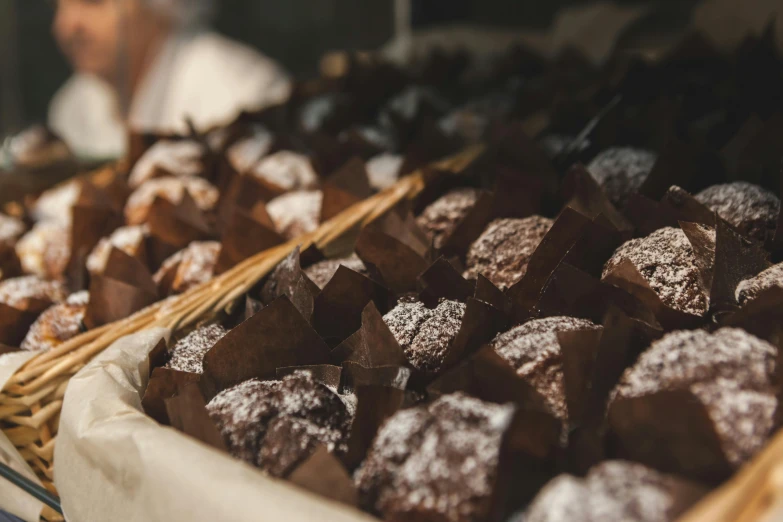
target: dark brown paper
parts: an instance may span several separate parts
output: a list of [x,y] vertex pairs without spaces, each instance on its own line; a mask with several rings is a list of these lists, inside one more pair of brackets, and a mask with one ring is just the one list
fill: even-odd
[[148,384],[142,399],[142,407],[145,413],[163,425],[170,424],[167,408],[166,401],[182,393],[186,387],[196,383],[200,380],[200,374],[180,371],[161,367],[157,367],[153,370]]
[[358,494],[352,478],[339,459],[326,449],[324,445],[319,445],[315,451],[302,463],[298,466],[288,475],[287,480],[317,495],[342,503],[354,506],[358,504]]
[[570,208],[566,207],[558,217],[533,254],[528,265],[527,270],[523,278],[509,289],[507,293],[512,302],[512,319],[517,322],[521,322],[528,318],[539,299],[546,283],[558,265],[577,240],[590,221],[587,217]]
[[230,331],[207,352],[204,358],[204,375],[206,388],[209,396],[251,378],[272,379],[278,367],[320,364],[329,362],[329,348],[293,305],[285,296],[281,296],[257,313]]
[[418,278],[420,290],[420,297],[425,303],[436,304],[438,299],[442,298],[464,302],[475,293],[475,285],[464,279],[459,271],[456,270],[453,265],[444,258],[440,257],[425,270]]
[[373,280],[344,266],[340,266],[319,295],[315,298],[312,319],[313,328],[331,345],[335,346],[361,327],[362,313],[368,303],[372,301],[378,306],[383,307],[387,301],[387,291]]
[[301,268],[299,245],[285,259],[280,262],[267,279],[261,291],[261,297],[263,301],[268,303],[281,295],[285,295],[308,321],[312,317],[315,298],[319,294],[320,290],[307,276]]
[[402,350],[391,332],[386,325],[374,302],[370,301],[366,305],[361,314],[361,325],[359,329],[334,348],[331,353],[331,358],[334,362],[344,364],[349,361],[369,368],[392,365],[392,366],[405,364],[406,360]]
[[265,223],[263,219],[258,219],[254,216],[267,213],[264,208],[253,208],[253,215],[237,207],[229,220],[229,224],[221,240],[221,249],[215,269],[216,274],[222,273],[244,260],[262,251],[281,244],[286,240],[277,232],[271,223]]
[[735,289],[742,280],[755,276],[769,266],[769,255],[760,243],[745,238],[733,230],[721,220],[718,220],[716,228],[715,266],[710,296],[710,307],[714,310],[719,310],[736,304]]
[[228,452],[225,443],[216,425],[212,422],[206,409],[206,402],[197,384],[187,386],[176,396],[165,400],[167,414],[171,422],[171,426],[200,441],[217,449]]
[[137,259],[116,248],[111,248],[106,268],[103,274],[94,276],[91,281],[89,290],[90,296],[83,323],[90,329],[125,318],[158,300],[158,290],[147,268]]
[[713,424],[704,406],[689,390],[672,390],[659,392],[632,399],[620,399],[613,403],[609,410],[609,423],[611,428],[612,456],[637,461],[664,472],[677,474],[708,484],[717,484],[731,475],[732,469],[723,452]]

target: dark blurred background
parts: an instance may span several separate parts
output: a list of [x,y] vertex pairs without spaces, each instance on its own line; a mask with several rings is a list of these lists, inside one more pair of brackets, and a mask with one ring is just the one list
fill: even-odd
[[[446,24],[461,23],[502,28],[544,28],[550,25],[558,9],[564,6],[587,4],[589,0],[285,0],[220,0],[214,26],[223,33],[251,45],[278,60],[298,77],[315,74],[319,59],[326,50],[376,49],[395,35],[395,7],[403,6],[410,15],[410,25],[415,30]],[[0,81],[0,133],[22,125],[45,120],[48,101],[69,74],[69,69],[57,50],[49,30],[53,11],[50,3],[44,0],[0,0],[0,75],[14,74],[16,81]],[[654,6],[655,14],[646,21],[660,27],[687,25],[691,10],[698,0],[662,0],[643,2],[632,0],[615,0],[619,5],[645,4]]]

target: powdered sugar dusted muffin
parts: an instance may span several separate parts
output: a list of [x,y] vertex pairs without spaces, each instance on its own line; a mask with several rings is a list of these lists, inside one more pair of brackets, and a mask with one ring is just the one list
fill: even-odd
[[200,143],[189,140],[161,140],[152,145],[138,160],[129,174],[128,185],[132,188],[137,188],[143,183],[157,176],[198,176],[204,171],[204,147]]
[[305,233],[311,232],[317,229],[320,223],[320,216],[323,199],[323,192],[316,190],[290,192],[277,197],[270,201],[266,207],[269,215],[273,221],[278,232],[287,239],[294,239]]
[[774,346],[740,329],[722,328],[711,334],[701,330],[671,332],[652,344],[624,374],[614,392],[612,402],[625,398],[639,397],[663,390],[687,389],[691,391],[705,407],[713,422],[727,461],[737,467],[750,459],[763,447],[775,426],[777,379],[775,373],[777,350]]
[[[171,276],[171,294],[185,293],[189,289],[212,279],[220,251],[220,243],[213,241],[193,241],[185,248],[174,254],[165,260],[157,272],[153,275],[153,280],[159,285]],[[171,270],[175,270],[173,277],[171,275]]]
[[345,401],[332,389],[314,380],[309,371],[298,371],[278,381],[263,381],[252,379],[222,391],[208,403],[207,409],[211,418],[217,425],[232,455],[264,470],[271,475],[281,477],[286,475],[307,458],[319,445],[323,445],[331,452],[340,455],[347,451],[347,440],[352,418],[352,412]]
[[0,251],[3,251],[4,249],[13,248],[19,237],[24,233],[26,228],[23,222],[17,218],[0,213]]
[[48,279],[58,279],[62,276],[67,266],[71,251],[70,228],[69,223],[51,220],[35,223],[33,228],[18,240],[15,247],[16,252],[24,272]]
[[70,295],[65,301],[50,307],[43,312],[32,325],[21,344],[22,350],[37,351],[48,351],[77,335],[82,331],[82,323],[89,301],[89,292],[81,291]]
[[692,246],[683,231],[678,228],[667,227],[657,230],[646,237],[629,240],[618,248],[604,266],[603,274],[604,278],[618,265],[625,260],[629,260],[641,274],[649,285],[658,295],[664,304],[674,309],[696,315],[704,315],[708,308],[708,298],[701,289],[700,278]]
[[175,204],[180,203],[186,190],[200,209],[204,211],[211,211],[217,203],[219,196],[218,190],[205,179],[197,177],[178,177],[168,176],[148,180],[140,186],[129,196],[124,211],[127,225],[139,225],[144,223],[147,219],[150,207],[155,199],[159,197],[166,199]]
[[204,356],[227,332],[220,324],[212,324],[199,327],[177,341],[170,351],[171,356],[164,368],[199,374],[203,373],[203,360]]
[[562,356],[556,332],[595,329],[600,328],[587,319],[562,316],[556,316],[540,319],[534,319],[498,335],[491,343],[495,351],[515,369],[517,373],[535,387],[545,400],[553,413],[564,422],[568,420],[562,365]]
[[273,144],[273,135],[269,130],[260,125],[253,125],[250,130],[250,134],[237,141],[228,148],[226,155],[230,164],[237,172],[242,173],[247,171],[263,157],[267,155]]
[[657,155],[653,151],[628,147],[612,147],[601,152],[588,164],[587,169],[613,203],[622,206],[630,194],[637,192],[651,171],[657,159]]
[[286,191],[299,190],[307,190],[317,188],[318,184],[318,177],[308,157],[302,154],[283,150],[270,155],[262,159],[248,170],[249,174],[268,182]]
[[110,236],[102,238],[93,249],[87,258],[86,263],[86,267],[91,274],[99,274],[103,272],[106,266],[112,247],[121,250],[130,256],[134,256],[138,254],[149,232],[147,225],[131,225],[117,228]]
[[474,206],[480,194],[476,188],[462,187],[450,191],[445,194],[426,207],[422,213],[416,219],[418,224],[430,238],[435,248],[441,248],[444,242],[454,230],[458,224]]
[[517,282],[525,275],[529,261],[539,244],[554,223],[551,219],[536,215],[523,218],[503,218],[492,221],[477,240],[470,246],[466,261],[467,268],[464,274],[466,278],[473,279],[482,274],[500,288],[505,289]]
[[326,286],[340,266],[344,266],[359,273],[366,275],[368,272],[363,262],[355,253],[345,258],[327,259],[314,264],[304,269],[305,274],[309,277],[312,282],[322,289]]
[[383,316],[384,321],[401,347],[409,363],[418,370],[428,373],[435,373],[441,369],[447,354],[447,350],[459,331],[465,311],[466,305],[457,301],[442,299],[435,308],[427,308],[422,302],[409,299],[401,299],[393,309]]
[[399,178],[404,161],[403,155],[388,153],[381,153],[369,159],[365,165],[370,186],[374,189],[379,191],[387,188],[394,184]]
[[513,406],[488,403],[459,393],[442,396],[433,403],[399,411],[384,422],[376,436],[365,460],[355,473],[354,478],[364,507],[380,514],[385,520],[398,521],[406,520],[427,521],[472,522],[486,519],[491,506],[491,498],[497,473],[502,436],[513,416]]
[[771,266],[754,277],[741,281],[736,290],[736,298],[739,304],[743,305],[754,299],[762,292],[770,288],[776,287],[783,288],[783,263]]
[[780,201],[775,194],[757,185],[745,182],[735,182],[727,184],[714,185],[696,194],[695,198],[714,211],[744,234],[755,239],[763,241],[774,233],[780,208]]
[[588,475],[583,479],[567,474],[560,475],[548,483],[539,493],[528,508],[523,518],[524,522],[596,522],[611,521],[666,522],[674,521],[706,493],[706,489],[699,485],[672,475],[663,474],[640,464],[618,460],[604,462],[590,469]]
[[8,306],[21,310],[28,310],[39,302],[53,304],[62,301],[68,296],[64,286],[60,282],[44,280],[36,276],[23,276],[0,281],[0,302]]
[[32,217],[37,221],[51,220],[62,223],[70,223],[71,220],[72,208],[80,197],[81,187],[79,181],[73,180],[57,186],[43,192],[35,202],[31,210]]

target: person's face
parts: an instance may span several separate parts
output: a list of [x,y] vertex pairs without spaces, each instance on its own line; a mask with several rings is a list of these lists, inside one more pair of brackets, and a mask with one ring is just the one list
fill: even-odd
[[78,72],[91,73],[109,78],[114,76],[120,40],[120,23],[125,0],[58,0],[54,3],[56,12],[53,24],[53,33],[62,51]]

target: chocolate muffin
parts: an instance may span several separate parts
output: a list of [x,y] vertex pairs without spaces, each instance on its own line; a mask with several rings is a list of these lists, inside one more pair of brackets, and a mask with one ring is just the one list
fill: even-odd
[[131,170],[128,179],[128,185],[135,190],[145,182],[156,177],[169,176],[183,177],[200,175],[204,170],[204,148],[199,142],[188,140],[160,140],[154,144],[140,157]]
[[23,276],[0,281],[0,303],[23,311],[38,309],[41,303],[47,306],[65,300],[67,296],[65,288],[60,282],[44,280],[35,276]]
[[392,186],[400,177],[402,167],[405,159],[402,155],[389,153],[381,153],[367,160],[365,166],[370,186],[375,190],[380,191]]
[[130,256],[137,256],[142,250],[145,240],[149,234],[149,228],[145,225],[132,225],[117,228],[110,236],[102,238],[89,254],[86,260],[86,266],[89,272],[94,275],[103,273],[109,258],[112,247],[121,250]]
[[314,380],[309,371],[298,371],[278,381],[263,381],[252,379],[222,391],[208,403],[207,409],[211,418],[217,425],[232,455],[258,467],[273,476],[284,477],[305,460],[319,445],[323,445],[331,452],[340,455],[347,451],[347,440],[352,418],[352,411],[347,402],[333,390]]
[[430,404],[399,411],[384,422],[377,434],[365,460],[357,470],[354,477],[363,505],[389,521],[407,521],[470,522],[484,520],[489,513],[499,460],[503,434],[511,420],[514,410],[512,406],[489,403],[458,393],[442,396]]
[[203,374],[203,359],[205,354],[228,332],[220,324],[212,324],[199,327],[177,341],[170,351],[170,358],[163,368],[171,369],[186,372]]
[[33,274],[46,279],[58,279],[62,277],[67,266],[71,251],[70,238],[70,224],[58,221],[46,220],[35,224],[33,228],[18,240],[15,246],[17,256],[25,273]]
[[278,232],[287,239],[294,239],[305,233],[311,232],[317,229],[320,224],[321,207],[323,199],[323,192],[316,190],[299,190],[284,194],[273,199],[266,206],[269,215],[273,221]]
[[72,153],[65,141],[53,131],[45,126],[36,124],[11,137],[7,138],[4,143],[0,144],[0,164],[6,163],[16,168],[29,169],[35,169],[63,162],[72,159]]
[[[648,350],[641,354],[634,366],[626,370],[614,391],[609,409],[620,399],[640,397],[660,391],[681,389],[690,390],[705,407],[712,421],[727,462],[737,468],[750,459],[763,447],[776,425],[775,414],[778,403],[776,396],[777,385],[776,368],[777,349],[770,344],[740,329],[722,328],[711,334],[701,330],[671,332],[652,344]],[[668,448],[660,447],[655,451],[666,452]],[[628,444],[632,452],[637,445]]]
[[501,289],[507,289],[520,280],[525,275],[529,261],[539,244],[554,223],[551,219],[536,215],[523,218],[503,218],[492,221],[477,240],[471,246],[467,252],[465,278],[474,279],[481,273]]
[[83,331],[83,326],[82,322],[89,302],[89,292],[81,291],[70,295],[65,301],[54,305],[45,310],[31,326],[20,347],[24,350],[33,351],[48,351],[74,337]]
[[745,235],[763,242],[774,234],[780,209],[780,201],[775,194],[757,185],[745,182],[735,182],[731,183],[711,186],[696,194],[695,198],[715,212]]
[[466,305],[457,301],[442,299],[435,308],[427,308],[421,301],[405,298],[399,301],[396,306],[382,318],[401,347],[409,364],[415,369],[428,374],[437,373],[442,367],[449,347],[459,332]]
[[179,177],[167,176],[152,179],[141,184],[129,197],[124,210],[127,225],[140,225],[146,222],[150,208],[154,200],[159,197],[169,200],[173,205],[181,202],[186,190],[201,210],[207,212],[213,210],[217,203],[219,196],[218,190],[206,180],[198,177]]
[[174,294],[183,293],[196,286],[212,279],[220,250],[220,243],[213,241],[193,241],[185,248],[174,254],[165,260],[152,279],[160,286],[165,281],[170,281],[169,293]]
[[702,486],[673,475],[664,474],[637,463],[618,460],[604,462],[592,468],[584,479],[563,473],[549,482],[534,499],[519,522],[594,522],[617,521],[656,522],[673,522],[708,491]]
[[678,228],[667,227],[657,230],[646,237],[629,240],[618,248],[604,266],[603,278],[624,260],[630,260],[665,305],[679,311],[701,316],[705,314],[708,308],[708,296],[703,292],[692,246],[683,231]]
[[435,248],[441,248],[446,240],[454,230],[458,224],[474,206],[480,194],[478,189],[467,187],[463,187],[451,190],[426,207],[416,219],[418,224],[430,238]]
[[586,319],[562,316],[556,316],[540,319],[534,319],[498,335],[491,343],[495,351],[513,367],[521,377],[530,383],[542,396],[553,413],[560,419],[567,422],[568,417],[562,368],[562,357],[556,332],[599,329],[600,327]]
[[340,266],[344,266],[359,273],[366,275],[368,274],[367,268],[359,257],[355,254],[351,254],[350,256],[343,258],[327,259],[314,264],[304,269],[304,272],[312,282],[316,284],[320,290],[324,288],[334,275]]
[[629,195],[638,191],[651,171],[657,159],[657,155],[653,151],[628,147],[612,147],[601,152],[587,165],[587,169],[612,202],[619,206],[623,206]]
[[272,184],[285,191],[304,190],[316,189],[318,185],[318,177],[308,157],[305,155],[290,151],[284,150],[270,155],[263,158],[248,170],[249,174]]
[[251,127],[248,135],[242,138],[231,145],[226,152],[227,159],[232,167],[238,172],[243,173],[248,170],[262,158],[267,155],[272,146],[274,137],[270,131],[263,126],[255,124]]
[[744,305],[753,300],[762,292],[771,288],[776,287],[783,288],[783,262],[770,267],[753,277],[740,282],[736,290],[736,299],[740,305]]

